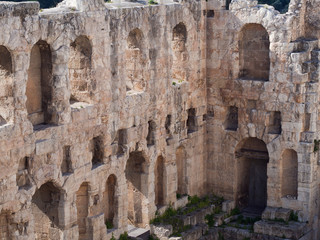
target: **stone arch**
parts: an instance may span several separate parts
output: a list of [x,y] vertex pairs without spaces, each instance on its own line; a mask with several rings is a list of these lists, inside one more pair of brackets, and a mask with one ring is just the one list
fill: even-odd
[[13,66],[11,54],[8,49],[4,46],[0,44],[0,87],[2,90],[0,96],[0,126],[4,125],[9,122],[13,120]]
[[187,73],[186,66],[188,59],[188,52],[186,47],[187,37],[187,31],[186,27],[184,23],[180,22],[180,23],[176,25],[173,29],[172,36],[172,49],[173,53],[172,74],[172,79],[178,82],[186,81],[187,79]]
[[32,198],[32,202],[31,207],[34,218],[34,227],[35,239],[60,239],[60,229],[59,209],[61,206],[61,198],[62,192],[59,188],[55,186],[53,182],[47,182],[40,187],[34,194]]
[[88,224],[87,219],[89,211],[88,212],[89,206],[89,183],[87,182],[83,182],[76,193],[76,197],[77,215],[77,221],[79,233],[79,240],[89,239]]
[[155,176],[155,204],[158,208],[164,205],[165,203],[165,195],[164,197],[166,185],[165,182],[165,169],[164,158],[161,156],[159,156],[156,161],[155,166],[154,172]]
[[240,64],[239,69],[239,78],[243,79],[254,80],[261,80],[265,81],[269,80],[270,61],[269,52],[270,44],[268,32],[266,30],[263,26],[259,24],[252,24],[247,24],[241,29],[239,37],[239,58]]
[[28,71],[28,78],[26,90],[26,94],[27,98],[26,105],[29,119],[32,123],[34,125],[45,123],[50,123],[52,117],[50,111],[50,106],[52,102],[52,58],[50,46],[47,42],[40,40],[33,47],[31,51],[30,63]]
[[116,190],[117,190],[117,179],[115,175],[111,174],[108,178],[106,182],[105,190],[103,194],[104,213],[105,221],[106,222],[112,223],[113,227],[113,228],[117,228],[117,222],[116,222],[118,210],[118,202]]
[[71,92],[70,95],[70,103],[79,102],[85,102],[90,103],[96,86],[92,77],[92,45],[89,39],[85,36],[80,36],[75,39],[75,41],[70,44],[70,52],[68,64],[69,75],[70,87]]
[[242,208],[252,208],[258,211],[263,211],[266,206],[267,202],[267,165],[269,161],[269,156],[267,148],[265,143],[261,140],[257,138],[250,137],[245,139],[238,144],[236,148],[235,154],[236,158],[237,180],[237,188],[236,195],[237,205]]
[[127,40],[127,46],[125,54],[126,84],[126,91],[142,92],[145,90],[146,84],[145,68],[146,66],[146,58],[144,52],[144,46],[145,46],[143,33],[140,29],[136,28],[129,33]]
[[148,164],[141,151],[137,151],[129,153],[129,158],[126,165],[125,174],[127,182],[128,196],[128,219],[129,223],[138,226],[143,226],[148,223],[148,207],[146,201],[148,193]]
[[291,149],[287,149],[282,153],[281,162],[281,167],[282,172],[281,177],[281,196],[290,198],[297,199],[298,193],[298,159],[296,151],[295,151]]
[[185,148],[183,146],[179,146],[181,147],[177,148],[175,156],[176,156],[177,176],[177,194],[183,195],[188,193],[187,178],[187,156]]

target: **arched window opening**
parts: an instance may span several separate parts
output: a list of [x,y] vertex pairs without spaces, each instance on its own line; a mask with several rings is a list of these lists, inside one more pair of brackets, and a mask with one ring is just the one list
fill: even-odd
[[298,193],[298,162],[297,155],[296,151],[287,149],[283,152],[281,160],[282,166],[281,188],[281,193],[282,197],[284,197],[292,199],[297,199]]
[[126,76],[126,88],[127,92],[144,92],[146,85],[146,75],[145,71],[146,63],[146,58],[143,49],[144,45],[145,47],[143,33],[138,29],[133,29],[129,34],[127,41],[127,48],[125,54],[126,62],[125,60]]
[[155,174],[155,205],[159,208],[165,204],[164,194],[165,192],[165,184],[166,186],[164,179],[165,171],[164,160],[162,156],[159,156],[157,159],[154,172]]
[[177,194],[182,195],[184,195],[188,193],[187,186],[187,163],[186,165],[187,159],[187,155],[185,150],[184,147],[180,146],[176,151],[176,158],[177,176]]
[[34,217],[34,226],[35,238],[36,240],[47,239],[56,237],[57,239],[61,232],[59,228],[59,208],[61,195],[61,191],[51,182],[47,182],[40,187],[35,193],[32,198],[32,213]]
[[90,42],[88,38],[84,36],[79,36],[70,46],[70,55],[68,65],[69,72],[70,90],[71,88],[70,103],[72,104],[76,102],[83,102],[90,103],[93,95],[96,88],[96,84],[92,76],[92,47]]
[[103,196],[104,200],[104,212],[105,222],[108,230],[112,229],[117,227],[116,219],[118,204],[117,205],[116,191],[117,181],[116,176],[112,174],[107,179],[105,191]]
[[244,208],[261,214],[266,206],[267,202],[267,165],[269,161],[269,157],[268,152],[266,145],[261,139],[251,137],[244,140],[240,143],[238,145],[235,152],[237,168],[237,204],[240,208]]
[[269,47],[270,45],[268,32],[266,30],[262,25],[258,24],[246,24],[242,29],[240,33],[239,50],[240,67],[239,74],[239,79],[252,80],[268,81],[269,79],[270,60],[269,55]]
[[28,72],[28,79],[26,91],[27,100],[26,104],[28,115],[29,120],[35,125],[46,123],[50,123],[52,119],[50,111],[50,107],[52,103],[52,59],[50,47],[46,42],[41,40],[36,44],[33,47],[31,51],[30,64]]
[[189,56],[188,57],[188,52],[186,47],[187,35],[187,31],[185,25],[182,23],[177,24],[173,29],[172,44],[173,57],[172,72],[172,80],[177,82],[180,83],[187,80],[187,70],[186,66]]
[[82,240],[89,239],[89,234],[87,218],[88,217],[89,199],[89,195],[88,193],[89,189],[89,185],[87,182],[83,182],[85,183],[82,183],[79,189],[76,193],[76,197],[77,215],[77,221],[79,233],[79,240]]
[[13,120],[13,74],[12,76],[13,71],[11,54],[6,47],[2,46],[0,46],[0,85],[1,89],[0,98],[0,126],[4,125],[9,122]]
[[126,175],[128,191],[128,199],[127,197],[128,205],[128,223],[137,226],[143,226],[148,223],[146,218],[147,214],[147,207],[145,199],[147,198],[148,186],[147,163],[141,152],[132,152],[129,156],[126,166],[125,175]]

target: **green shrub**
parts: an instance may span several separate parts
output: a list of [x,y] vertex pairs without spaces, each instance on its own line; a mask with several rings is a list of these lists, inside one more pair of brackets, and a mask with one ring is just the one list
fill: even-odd
[[237,206],[236,208],[232,209],[230,213],[230,216],[232,216],[240,214],[240,210]]
[[106,220],[105,223],[105,224],[107,228],[107,229],[111,229],[114,228],[113,223],[110,221]]
[[291,211],[289,219],[289,221],[294,221],[298,222],[298,214],[296,212],[292,211]]
[[159,3],[153,0],[149,0],[148,3],[151,5],[157,5]]
[[128,234],[129,233],[125,232],[124,233],[120,235],[119,240],[129,240]]
[[209,228],[215,227],[214,226],[215,222],[214,218],[214,214],[207,214],[205,217],[206,223],[208,224]]

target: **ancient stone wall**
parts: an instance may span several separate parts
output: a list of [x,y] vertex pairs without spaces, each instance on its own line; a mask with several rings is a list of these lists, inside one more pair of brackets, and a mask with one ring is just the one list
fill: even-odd
[[[207,3],[207,11],[214,11],[214,17],[207,17],[207,108],[213,115],[207,119],[208,179],[208,188],[230,199],[234,199],[238,205],[250,208],[267,206],[288,208],[297,211],[300,220],[314,223],[313,230],[317,228],[319,206],[314,203],[318,201],[318,153],[314,151],[313,139],[318,139],[317,123],[318,119],[318,56],[319,42],[316,29],[311,27],[310,20],[316,20],[311,15],[319,11],[318,5],[311,1],[291,1],[288,13],[280,14],[270,6],[260,5],[255,1],[234,0],[230,5],[230,11],[225,10],[223,5],[212,1]],[[251,201],[252,197],[265,199],[265,203]],[[257,146],[260,144],[264,145],[264,149]],[[255,36],[256,32],[265,33]],[[262,193],[260,188],[266,188]],[[264,50],[268,48],[268,55]],[[313,22],[317,28],[318,23]],[[268,161],[266,165],[262,160]]]
[[[109,239],[113,233],[117,236],[127,229],[128,223],[145,227],[159,207],[175,202],[178,185],[177,172],[181,171],[176,161],[176,149],[183,149],[184,174],[182,182],[185,194],[205,194],[205,119],[206,109],[205,56],[205,25],[200,2],[187,1],[182,3],[170,2],[156,6],[140,4],[116,3],[89,1],[65,1],[56,8],[40,10],[38,3],[14,3],[4,2],[0,4],[0,24],[2,28],[0,38],[1,89],[1,101],[0,154],[1,158],[0,183],[0,219],[1,239]],[[113,229],[106,229],[105,221],[112,225]]]
[[319,208],[319,115],[318,99],[319,85],[319,35],[317,17],[319,7],[317,1],[305,0],[291,0],[288,13],[281,14],[269,6],[250,0],[169,1],[162,1],[157,6],[134,2],[122,2],[106,3],[102,0],[65,0],[55,8],[39,10],[39,3],[18,3],[0,2],[0,86],[0,237],[6,239],[109,239],[112,234],[118,235],[127,229],[128,224],[146,227],[158,208],[175,203],[180,195],[204,195],[213,192],[235,202],[240,208],[255,208],[262,211],[265,207],[288,208],[297,212],[300,221],[307,222],[317,240]]

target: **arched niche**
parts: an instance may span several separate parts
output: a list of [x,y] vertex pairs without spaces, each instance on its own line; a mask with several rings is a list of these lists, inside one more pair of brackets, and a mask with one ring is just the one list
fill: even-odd
[[89,203],[89,192],[88,194],[89,188],[89,183],[87,182],[83,182],[76,193],[76,198],[77,216],[77,220],[79,235],[79,240],[82,240],[89,239],[88,218],[87,220],[88,215]]
[[4,46],[0,44],[0,86],[1,90],[0,95],[0,126],[4,125],[10,122],[12,122],[13,118],[14,103],[13,96],[13,64],[11,54],[8,49]]
[[267,81],[269,80],[270,62],[269,52],[270,44],[268,32],[266,30],[261,24],[246,24],[241,30],[239,36],[239,78],[247,80],[256,80]]
[[116,218],[117,220],[118,206],[118,201],[116,192],[117,188],[117,179],[115,175],[111,174],[106,181],[105,190],[103,194],[104,217],[105,219],[106,225],[112,225],[112,228],[117,228],[117,223]]
[[28,78],[26,90],[26,94],[27,98],[26,105],[29,120],[31,121],[33,125],[43,124],[45,123],[47,124],[51,122],[52,114],[50,110],[50,107],[52,103],[52,96],[53,92],[52,81],[52,57],[50,45],[46,42],[41,40],[35,44],[31,50],[30,61],[28,72]]
[[51,182],[47,182],[38,189],[36,191],[32,198],[32,205],[31,203],[32,214],[34,218],[34,231],[36,240],[49,239],[60,239],[61,230],[60,229],[60,224],[61,226],[60,220],[59,207],[60,209],[62,191]]
[[127,47],[125,53],[125,67],[126,89],[127,92],[144,92],[146,85],[146,59],[144,51],[145,45],[143,33],[140,29],[136,28],[129,33],[127,40]]
[[252,209],[261,213],[267,205],[267,167],[269,160],[269,156],[267,148],[265,143],[261,140],[257,138],[250,137],[245,139],[238,144],[235,154],[236,158],[237,180],[237,190],[236,194],[237,198],[237,205],[241,208],[245,208]]
[[132,224],[136,226],[143,226],[147,223],[148,217],[147,213],[148,211],[147,201],[146,201],[148,193],[148,165],[141,151],[139,151],[129,153],[129,158],[126,165],[125,174],[127,182],[127,189],[128,195],[127,199],[128,203],[128,221]]
[[76,102],[85,102],[90,103],[93,95],[96,88],[95,82],[92,76],[92,48],[90,40],[85,36],[78,36],[75,41],[70,44],[70,52],[68,64],[69,75],[70,87],[70,103],[72,104]]
[[187,37],[187,30],[185,24],[181,22],[174,27],[172,33],[172,44],[171,42],[172,48],[173,57],[172,68],[172,80],[180,83],[187,80],[187,67],[186,67],[188,59],[188,52],[186,47]]

